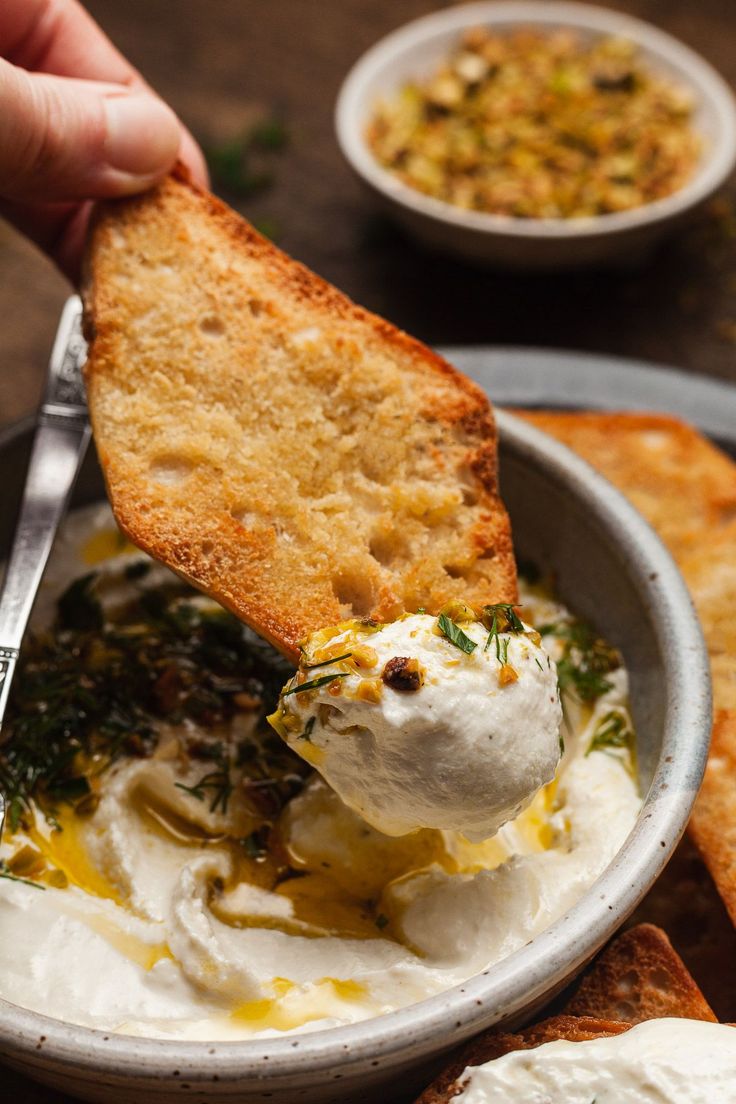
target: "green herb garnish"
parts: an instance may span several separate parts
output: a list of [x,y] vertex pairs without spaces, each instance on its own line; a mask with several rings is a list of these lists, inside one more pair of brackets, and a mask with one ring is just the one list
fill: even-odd
[[586,752],[586,756],[595,751],[606,751],[610,749],[624,748],[630,751],[633,745],[634,735],[626,715],[619,711],[610,711],[604,715],[595,728],[591,742]]
[[475,649],[477,645],[471,638],[467,636],[461,628],[445,614],[441,613],[438,619],[438,625],[441,631],[449,641],[466,654],[471,654]]
[[375,919],[375,923],[379,930],[383,930],[389,923],[389,918],[385,914],[379,913]]
[[592,628],[582,621],[574,620],[544,625],[539,629],[541,636],[555,634],[563,642],[563,654],[557,662],[558,681],[561,691],[571,691],[583,702],[593,702],[613,687],[605,675],[620,667],[621,659],[618,651],[596,634]]
[[352,657],[353,652],[348,652],[333,658],[316,663],[307,663],[303,664],[303,670],[313,670],[333,664]]
[[228,804],[234,788],[231,776],[231,760],[222,744],[212,745],[211,755],[199,748],[199,758],[211,758],[216,764],[216,769],[206,773],[192,786],[177,782],[173,785],[199,800],[204,801],[208,793],[212,794],[209,808],[212,813],[220,812],[227,814]]
[[282,698],[292,694],[310,691],[327,684],[337,679],[348,677],[348,673],[337,673],[319,677],[317,679],[294,686],[282,692]]
[[525,627],[515,610],[513,605],[506,603],[500,603],[493,605],[487,605],[483,607],[483,612],[486,618],[496,618],[501,632],[517,633],[526,632]]
[[[206,738],[208,731],[221,731],[240,710],[237,698],[243,694],[263,700],[264,710],[275,700],[290,669],[284,661],[231,615],[217,607],[204,605],[195,590],[174,578],[155,587],[142,585],[148,562],[120,567],[118,577],[91,573],[73,582],[59,599],[57,620],[49,630],[27,637],[18,667],[0,747],[0,789],[6,797],[8,830],[16,831],[33,799],[38,803],[51,823],[55,823],[54,809],[61,803],[76,803],[89,795],[92,778],[122,756],[149,756],[155,749],[161,727],[194,721],[199,734],[186,739],[185,750],[194,758],[208,759],[215,764],[193,788],[223,809],[230,795],[229,765]],[[307,773],[299,759],[260,721],[254,734],[232,740],[228,758],[254,778],[277,778],[280,805],[293,796],[295,782],[281,783],[283,777]],[[107,611],[102,600],[107,588],[115,587],[120,576],[133,588],[130,600]]]
[[[487,651],[495,639],[497,661],[506,663],[501,658],[501,650],[500,633],[511,633],[516,634],[526,631],[523,623],[516,613],[514,606],[505,602],[493,605],[487,605],[483,607],[483,622],[490,630],[483,650]],[[508,643],[506,642],[506,652]]]
[[46,887],[29,879],[23,878],[11,873],[5,861],[0,861],[0,878],[24,884],[40,890],[45,890]]
[[311,735],[316,722],[316,717],[311,717],[308,721],[302,734],[297,738],[299,739],[311,743]]

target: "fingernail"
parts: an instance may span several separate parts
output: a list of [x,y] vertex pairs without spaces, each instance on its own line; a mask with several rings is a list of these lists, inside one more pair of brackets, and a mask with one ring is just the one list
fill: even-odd
[[163,102],[148,94],[132,94],[104,98],[107,129],[105,144],[105,155],[108,165],[120,172],[136,177],[148,177],[164,171],[172,165],[176,157],[181,140],[181,128],[176,116]]

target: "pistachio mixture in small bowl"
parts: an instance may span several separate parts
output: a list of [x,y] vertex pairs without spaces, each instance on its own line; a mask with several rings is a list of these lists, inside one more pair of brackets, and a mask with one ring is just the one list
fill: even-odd
[[475,260],[533,269],[637,259],[715,190],[730,172],[736,157],[736,112],[731,92],[711,67],[686,47],[654,27],[618,13],[577,3],[543,4],[512,0],[461,5],[412,22],[376,44],[352,69],[339,96],[336,119],[338,138],[349,162],[403,224],[426,244]]

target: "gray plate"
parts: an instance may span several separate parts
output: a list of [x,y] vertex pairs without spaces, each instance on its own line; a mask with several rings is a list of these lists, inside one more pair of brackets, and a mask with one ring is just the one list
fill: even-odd
[[440,349],[441,354],[482,386],[496,404],[501,405],[566,409],[631,410],[670,413],[691,422],[728,451],[736,455],[736,385],[641,361],[588,353],[517,347],[453,346]]

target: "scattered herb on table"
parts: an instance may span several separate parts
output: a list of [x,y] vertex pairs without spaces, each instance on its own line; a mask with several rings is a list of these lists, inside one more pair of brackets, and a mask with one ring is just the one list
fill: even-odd
[[274,174],[270,166],[272,156],[281,152],[288,145],[288,133],[282,120],[274,117],[262,120],[243,132],[216,145],[205,145],[205,155],[215,188],[219,188],[237,198],[249,198],[270,188],[274,181]]

